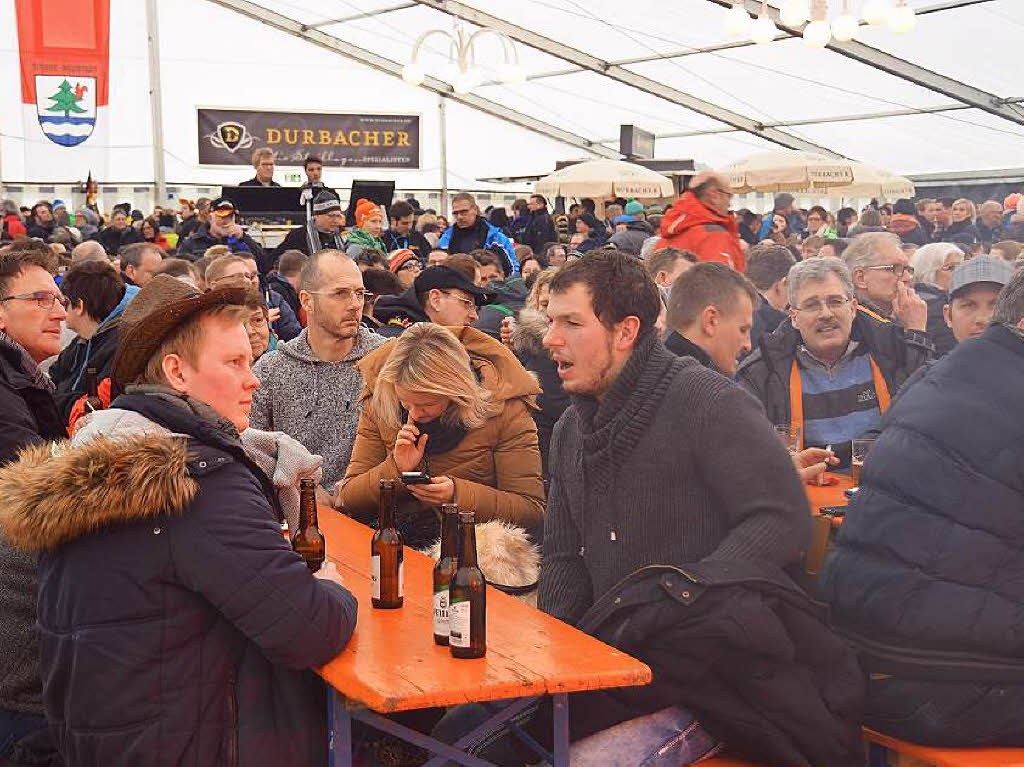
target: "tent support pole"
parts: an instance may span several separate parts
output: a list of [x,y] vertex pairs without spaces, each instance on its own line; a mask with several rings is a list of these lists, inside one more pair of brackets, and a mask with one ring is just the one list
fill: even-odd
[[153,147],[153,165],[155,184],[155,205],[164,206],[167,202],[166,175],[164,156],[164,142],[162,118],[160,59],[157,0],[147,0],[146,8],[148,45],[149,83]]
[[448,214],[448,199],[449,195],[448,184],[447,149],[446,101],[446,97],[442,94],[438,95],[439,105],[440,143],[440,172],[441,176],[440,205],[440,212],[447,217]]

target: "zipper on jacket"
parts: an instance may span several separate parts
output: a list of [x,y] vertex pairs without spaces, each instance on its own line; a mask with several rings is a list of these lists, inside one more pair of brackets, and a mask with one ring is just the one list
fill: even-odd
[[238,716],[236,692],[236,681],[234,669],[229,674],[227,685],[227,729],[226,762],[229,767],[238,767],[239,762],[238,751]]

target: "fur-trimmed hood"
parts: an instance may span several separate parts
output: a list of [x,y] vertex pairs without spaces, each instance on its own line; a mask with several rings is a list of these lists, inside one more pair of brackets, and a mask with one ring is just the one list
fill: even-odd
[[512,335],[512,346],[515,351],[521,354],[535,355],[544,352],[543,339],[548,329],[548,318],[540,311],[524,307],[517,315],[515,328]]
[[168,513],[179,513],[193,500],[199,489],[198,483],[189,476],[187,446],[184,439],[167,435],[139,433],[117,438],[98,437],[81,446],[73,447],[68,443],[31,446],[20,452],[18,460],[0,469],[0,531],[11,545],[24,551],[35,552],[54,549],[110,524],[127,523]]

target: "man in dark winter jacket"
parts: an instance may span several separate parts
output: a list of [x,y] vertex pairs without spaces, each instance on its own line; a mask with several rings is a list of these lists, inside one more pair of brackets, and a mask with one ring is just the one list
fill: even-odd
[[1001,292],[990,327],[978,338],[961,343],[893,404],[863,469],[860,492],[850,507],[822,575],[821,587],[839,627],[856,646],[869,679],[865,721],[871,726],[899,738],[940,746],[1024,746],[1020,723],[1024,710],[1024,676],[1022,662],[1024,598],[1018,585],[1024,578],[1024,551],[1019,523],[1024,516],[1024,419],[1019,403],[1019,383],[1024,377],[1024,272],[1018,271]]
[[451,327],[471,326],[478,318],[478,311],[489,299],[492,293],[473,284],[464,274],[446,266],[427,268],[417,276],[412,286],[398,296],[385,296],[377,301],[374,311],[375,316],[383,325],[379,332],[386,336],[399,336],[404,329],[417,322],[430,322]]
[[305,225],[293,228],[272,252],[270,257],[272,264],[276,264],[283,253],[289,250],[297,250],[308,256],[315,252],[325,248],[344,250],[344,243],[341,232],[345,224],[345,217],[339,200],[333,192],[325,190],[319,192],[312,201],[313,220]]
[[236,221],[236,211],[232,201],[220,197],[212,203],[209,220],[183,243],[179,244],[178,255],[194,261],[203,256],[207,249],[215,245],[226,245],[232,253],[249,253],[256,260],[261,277],[269,273],[269,264],[262,247],[245,234]]
[[[52,384],[37,365],[60,350],[60,324],[65,318],[64,299],[53,279],[57,259],[46,246],[25,245],[0,256],[0,467],[16,459],[20,449],[65,437],[66,432],[54,401]],[[43,710],[36,608],[38,578],[36,557],[13,548],[0,530],[0,651],[0,764],[22,767],[61,764],[52,743]]]
[[455,223],[440,235],[437,247],[452,253],[471,253],[475,250],[483,249],[501,253],[505,263],[504,273],[509,274],[519,272],[519,265],[515,256],[511,240],[496,227],[492,226],[480,213],[474,197],[467,193],[459,193],[452,198],[452,215]]
[[38,238],[48,242],[53,232],[56,225],[51,204],[45,201],[41,201],[34,205],[27,223],[27,236],[31,238]]
[[547,209],[547,201],[545,197],[534,194],[527,201],[527,218],[524,229],[521,244],[530,246],[534,253],[540,254],[548,244],[558,242],[558,237],[553,219]]
[[418,232],[415,227],[416,216],[412,206],[407,201],[396,201],[391,207],[389,213],[391,220],[391,227],[381,235],[389,252],[402,249],[408,249],[413,251],[424,269],[427,265],[427,260],[432,248],[422,233]]
[[927,315],[927,305],[910,287],[914,272],[897,236],[887,232],[868,232],[855,237],[844,251],[842,257],[849,270],[857,301],[861,308],[880,320],[893,320],[909,328],[918,329],[917,321],[923,312],[925,323],[919,329],[926,329]]
[[245,291],[232,287],[202,294],[170,276],[159,275],[130,304],[113,371],[114,390],[123,391],[108,410],[98,411],[59,452],[40,445],[0,472],[0,529],[11,546],[40,557],[39,624],[45,707],[65,762],[86,767],[116,764],[229,764],[327,765],[323,683],[309,670],[326,663],[344,649],[356,622],[356,603],[331,563],[313,575],[280,534],[281,511],[274,486],[243,449],[239,433],[248,428],[252,394],[259,383],[249,370],[251,350],[243,322]]
[[676,279],[668,299],[667,324],[669,330],[664,346],[678,356],[691,356],[706,367],[715,370],[730,379],[735,375],[739,360],[750,351],[753,308],[758,298],[754,285],[743,275],[720,263],[704,262],[693,266]]
[[900,385],[933,355],[934,349],[924,329],[927,309],[923,302],[910,317],[907,329],[859,309],[847,267],[836,258],[815,258],[795,265],[788,274],[790,317],[773,333],[764,337],[759,348],[740,365],[736,380],[762,403],[770,422],[801,430],[804,447],[831,447],[844,464],[849,462],[851,440],[876,427]]
[[109,225],[100,232],[97,238],[111,257],[117,256],[123,247],[131,244],[143,242],[143,237],[140,232],[127,224],[127,215],[123,210],[117,209],[112,213]]
[[[644,220],[642,215],[632,215],[624,214],[613,219],[613,225],[616,229],[608,241],[618,249],[639,257],[643,245],[654,233],[650,225]],[[624,229],[618,230],[619,224],[624,225]]]
[[306,254],[298,250],[289,250],[282,252],[275,271],[270,272],[267,278],[267,285],[273,291],[278,292],[292,310],[296,317],[300,317],[300,305],[298,295],[301,271],[308,260]]
[[88,393],[89,381],[88,370],[95,370],[94,379],[97,385],[110,375],[113,359],[120,337],[120,318],[125,308],[139,291],[138,287],[124,284],[117,272],[108,264],[97,262],[84,262],[73,267],[62,278],[61,289],[69,303],[67,311],[67,327],[78,335],[61,353],[48,372],[56,387],[56,400],[62,419],[66,424],[72,407],[81,396]]
[[773,332],[787,318],[786,309],[788,305],[787,278],[789,271],[796,260],[788,248],[767,241],[752,248],[748,256],[746,275],[754,284],[759,294],[759,301],[754,314],[751,335],[752,346],[759,346],[764,336]]
[[901,242],[905,244],[910,243],[923,246],[929,242],[929,236],[922,227],[917,217],[917,211],[913,202],[909,199],[901,199],[896,201],[891,218],[887,227],[887,231],[894,234],[900,238]]

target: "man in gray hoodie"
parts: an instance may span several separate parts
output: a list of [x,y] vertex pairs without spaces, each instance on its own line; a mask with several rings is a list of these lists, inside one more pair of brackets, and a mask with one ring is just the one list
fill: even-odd
[[261,387],[255,391],[250,426],[262,430],[283,432],[298,441],[309,451],[323,457],[323,486],[329,490],[344,476],[355,440],[360,414],[360,396],[364,383],[355,365],[363,356],[388,340],[361,326],[364,290],[361,272],[353,260],[340,251],[328,249],[317,252],[308,260],[301,273],[299,300],[308,317],[308,325],[299,336],[262,356],[253,368]]

